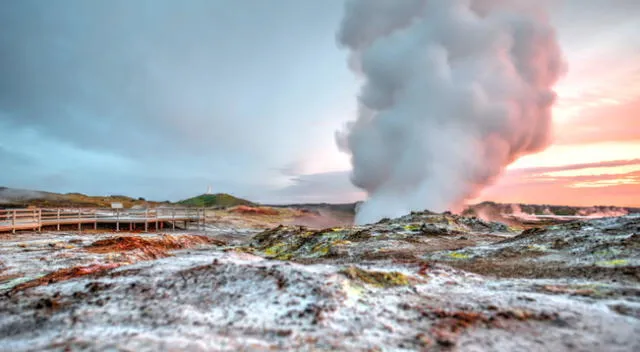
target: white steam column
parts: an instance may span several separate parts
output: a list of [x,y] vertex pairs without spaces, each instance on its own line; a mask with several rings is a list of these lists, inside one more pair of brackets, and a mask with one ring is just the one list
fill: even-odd
[[336,134],[338,146],[352,156],[352,183],[367,191],[369,198],[358,211],[356,223],[374,222],[384,217],[396,217],[413,210],[429,209],[435,211],[454,210],[499,176],[504,168],[521,156],[543,150],[549,145],[551,134],[551,108],[555,100],[554,85],[565,68],[554,29],[549,22],[542,1],[490,0],[353,0],[347,2],[345,15],[338,36],[339,43],[350,50],[350,67],[362,80],[357,119]]

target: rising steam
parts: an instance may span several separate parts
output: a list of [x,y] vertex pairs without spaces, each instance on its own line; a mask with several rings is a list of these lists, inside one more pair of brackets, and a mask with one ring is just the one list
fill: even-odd
[[351,51],[350,66],[364,80],[359,97],[359,117],[336,135],[339,148],[352,155],[352,183],[367,191],[369,198],[360,208],[356,219],[358,223],[372,222],[384,217],[399,216],[411,210],[427,209],[439,211],[458,207],[495,179],[506,166],[521,156],[543,150],[551,141],[551,108],[555,100],[553,88],[565,65],[555,35],[540,1],[494,0],[352,0],[347,2],[346,11],[338,37],[339,42]]

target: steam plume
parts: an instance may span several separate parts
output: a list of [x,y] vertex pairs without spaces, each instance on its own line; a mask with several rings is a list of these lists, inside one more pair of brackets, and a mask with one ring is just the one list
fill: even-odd
[[411,210],[426,209],[441,211],[457,207],[499,176],[504,167],[523,155],[540,151],[550,143],[551,108],[555,100],[553,87],[565,67],[555,34],[540,1],[495,0],[351,0],[346,3],[346,12],[338,37],[339,42],[351,51],[350,66],[364,81],[360,92],[358,118],[336,134],[338,146],[352,156],[352,183],[368,192],[369,198],[360,208],[356,219],[358,223],[372,222],[384,217],[399,216]]

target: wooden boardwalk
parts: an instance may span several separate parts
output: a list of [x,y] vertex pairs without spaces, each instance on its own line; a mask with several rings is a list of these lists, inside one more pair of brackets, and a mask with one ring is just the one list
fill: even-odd
[[21,230],[40,231],[44,229],[60,231],[62,226],[77,226],[78,232],[90,226],[95,231],[99,225],[108,226],[115,226],[117,232],[123,229],[131,231],[141,226],[147,232],[151,227],[155,230],[163,229],[165,226],[174,230],[178,227],[188,229],[190,225],[205,229],[206,209],[181,208],[131,209],[77,209],[65,208],[47,209],[34,208],[32,209],[0,209],[0,232],[15,232]]

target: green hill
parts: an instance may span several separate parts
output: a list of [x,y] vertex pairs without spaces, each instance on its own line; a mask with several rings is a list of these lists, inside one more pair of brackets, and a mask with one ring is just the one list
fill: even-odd
[[217,194],[205,194],[191,198],[183,200],[178,202],[178,204],[186,206],[203,207],[229,207],[241,205],[254,206],[255,204],[247,200],[235,197],[231,195],[223,193]]

